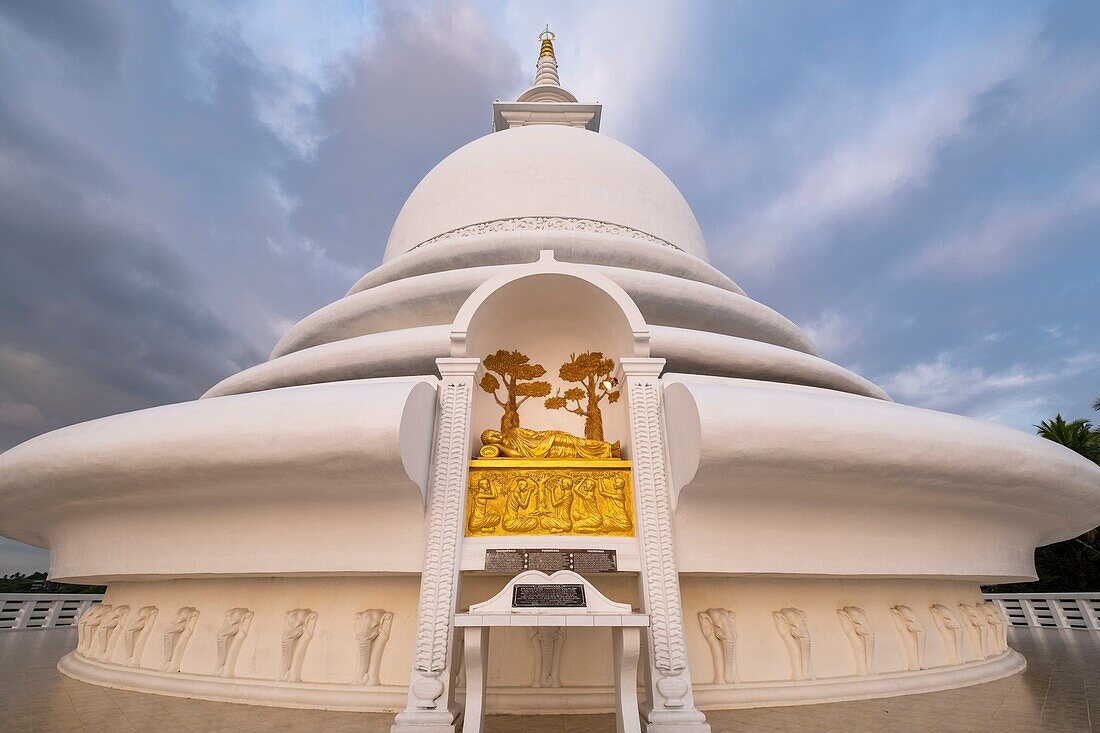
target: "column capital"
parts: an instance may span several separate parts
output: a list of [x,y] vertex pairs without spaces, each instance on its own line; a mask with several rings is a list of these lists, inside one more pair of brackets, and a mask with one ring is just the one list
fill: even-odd
[[468,357],[441,357],[436,359],[437,368],[443,377],[454,376],[472,376],[476,374],[477,370],[480,366],[480,359]]
[[639,376],[646,377],[659,377],[666,364],[665,358],[643,357],[624,357],[619,360],[620,367],[625,377]]

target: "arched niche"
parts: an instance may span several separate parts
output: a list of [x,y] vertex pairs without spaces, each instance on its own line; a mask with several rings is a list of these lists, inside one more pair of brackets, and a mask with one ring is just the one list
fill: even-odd
[[[499,349],[520,351],[547,370],[542,379],[551,383],[551,394],[579,385],[561,380],[557,369],[574,355],[586,351],[600,351],[618,365],[623,357],[648,356],[648,330],[635,304],[621,288],[603,276],[570,264],[556,262],[545,252],[539,262],[492,278],[473,293],[459,312],[452,331],[452,356],[483,358]],[[554,429],[584,435],[584,417],[565,410],[546,410],[543,397],[531,397],[519,409],[521,426],[534,429]],[[473,449],[480,445],[479,436],[487,428],[499,428],[502,411],[491,395],[475,387],[472,430]],[[625,398],[614,404],[601,401],[606,441],[621,441],[626,451],[629,435]]]

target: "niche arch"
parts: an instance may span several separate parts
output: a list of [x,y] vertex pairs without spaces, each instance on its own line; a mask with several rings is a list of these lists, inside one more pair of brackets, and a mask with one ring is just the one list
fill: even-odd
[[[551,384],[551,394],[577,385],[560,380],[557,369],[573,355],[586,351],[600,351],[615,361],[617,370],[622,358],[649,356],[649,330],[635,303],[621,287],[599,273],[555,260],[551,251],[543,251],[538,262],[509,270],[485,282],[471,294],[457,314],[451,333],[451,356],[481,358],[500,349],[521,351],[547,370],[541,379]],[[534,429],[554,429],[584,435],[584,417],[564,410],[548,410],[543,406],[544,398],[531,397],[520,408],[521,426]],[[478,437],[484,429],[499,427],[501,411],[492,396],[475,387],[471,436],[472,449],[480,445]],[[625,399],[613,404],[601,402],[606,440],[610,442],[620,441],[627,451],[629,434]]]

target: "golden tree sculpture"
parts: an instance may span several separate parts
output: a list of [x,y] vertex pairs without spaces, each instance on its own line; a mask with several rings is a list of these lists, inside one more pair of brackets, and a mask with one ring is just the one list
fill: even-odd
[[[602,413],[599,404],[605,397],[610,405],[618,401],[620,393],[617,389],[618,380],[609,376],[615,367],[613,359],[604,358],[602,352],[583,352],[580,356],[571,353],[570,360],[559,368],[559,377],[565,381],[579,383],[580,387],[568,388],[563,395],[559,388],[558,393],[544,401],[547,409],[565,409],[585,418],[585,438],[592,440],[604,440]],[[568,405],[572,402],[577,403],[573,408]]]
[[[511,351],[499,350],[493,354],[487,355],[483,360],[486,371],[480,382],[480,387],[487,393],[491,394],[503,411],[500,431],[505,432],[520,426],[519,407],[531,397],[544,397],[550,394],[551,385],[545,381],[535,381],[547,372],[540,364],[531,364],[528,356],[516,350]],[[505,396],[503,400],[497,394],[503,385]],[[490,372],[494,372],[499,378]]]

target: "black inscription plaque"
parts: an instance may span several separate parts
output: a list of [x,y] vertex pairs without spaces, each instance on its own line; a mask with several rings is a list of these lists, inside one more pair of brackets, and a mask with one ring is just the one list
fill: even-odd
[[615,550],[602,549],[569,550],[561,549],[486,549],[484,571],[514,574],[526,570],[539,570],[543,572],[551,573],[561,570],[572,570],[579,573],[594,573],[617,572],[617,558]]
[[513,588],[512,608],[546,607],[559,608],[586,608],[585,588],[580,584],[516,584]]
[[517,574],[527,569],[526,554],[524,550],[510,549],[487,549],[485,559],[485,571]]
[[572,569],[572,553],[566,551],[548,550],[530,550],[526,552],[527,560],[527,569],[551,573],[561,570],[567,570]]
[[572,552],[572,570],[579,573],[594,573],[617,572],[617,559],[615,550],[595,549],[584,550]]

